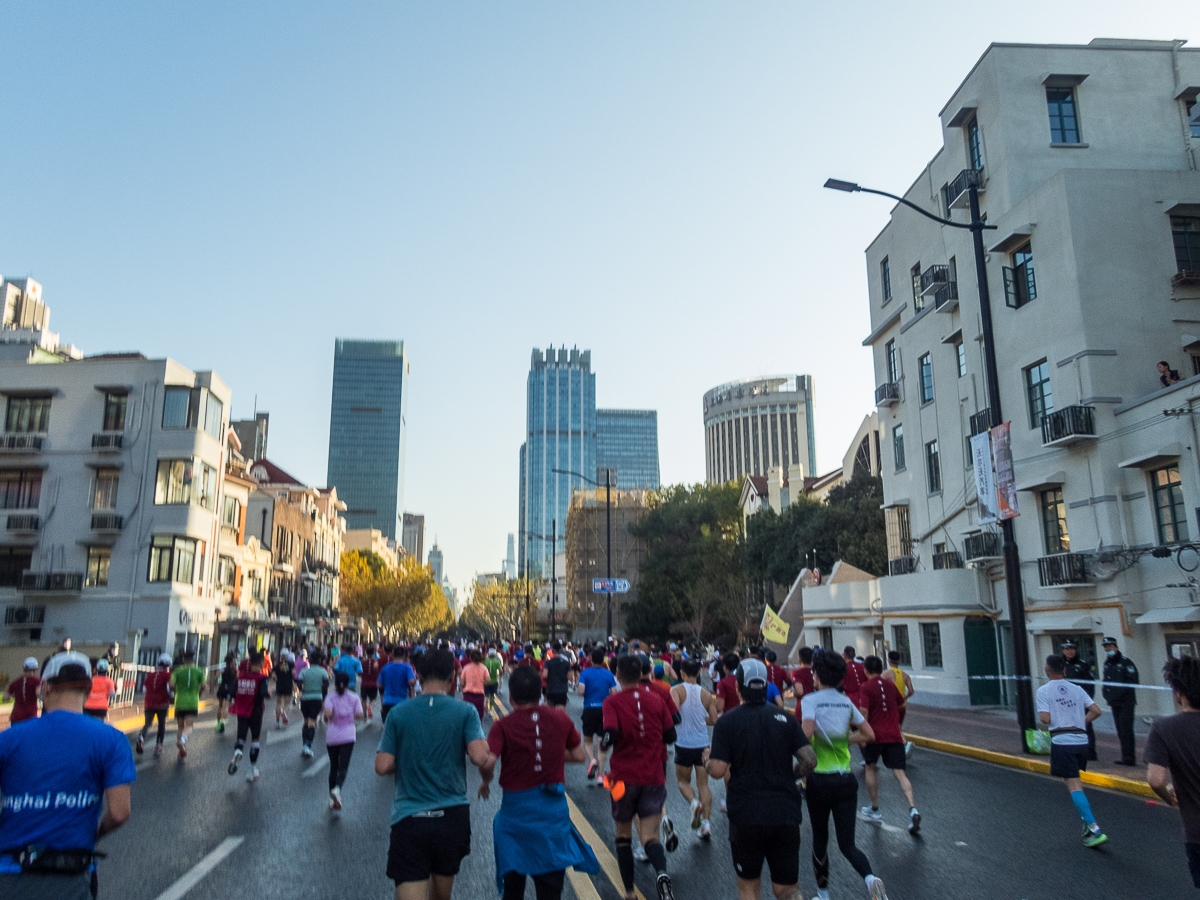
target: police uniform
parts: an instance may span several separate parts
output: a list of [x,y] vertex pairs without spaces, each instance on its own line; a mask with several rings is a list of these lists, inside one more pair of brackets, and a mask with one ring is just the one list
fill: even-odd
[[[1062,649],[1076,649],[1075,659],[1066,659],[1065,679],[1078,685],[1090,698],[1094,698],[1095,688],[1094,684],[1090,683],[1096,680],[1097,673],[1094,666],[1080,657],[1075,644],[1070,642],[1063,642]],[[1088,761],[1094,761],[1098,759],[1096,751],[1095,735],[1092,722],[1088,721],[1086,727],[1088,742]]]
[[1120,653],[1114,638],[1106,637],[1103,644],[1114,646],[1115,653],[1106,659],[1103,669],[1103,684],[1102,694],[1112,711],[1115,726],[1121,745],[1121,765],[1136,765],[1136,749],[1134,733],[1134,717],[1136,702],[1136,691],[1132,688],[1118,685],[1140,684],[1138,669],[1132,661]]

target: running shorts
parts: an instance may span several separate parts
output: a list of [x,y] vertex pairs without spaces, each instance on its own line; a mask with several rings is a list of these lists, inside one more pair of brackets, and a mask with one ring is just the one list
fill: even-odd
[[302,699],[300,702],[300,707],[303,718],[316,720],[321,717],[323,710],[323,701],[320,699]]
[[729,828],[732,857],[738,878],[751,881],[761,878],[762,863],[766,861],[772,883],[787,886],[798,885],[801,837],[799,824],[789,826],[771,825],[736,825],[730,821]]
[[381,722],[386,724],[387,717],[391,710],[396,704],[391,704],[383,703],[381,706]]
[[587,707],[582,710],[581,718],[582,734],[585,739],[603,734],[603,711],[602,707]]
[[1078,778],[1081,771],[1086,770],[1088,759],[1088,747],[1087,743],[1079,744],[1067,744],[1051,743],[1050,771],[1051,777],[1068,778]]
[[557,692],[545,691],[544,695],[547,703],[552,706],[567,707],[567,691]]
[[686,748],[675,745],[674,760],[676,766],[691,768],[703,765],[703,755],[705,748]]
[[177,707],[175,710],[175,715],[176,719],[181,721],[187,718],[198,717],[198,709],[181,709]]
[[499,684],[485,684],[485,697],[493,697],[497,696]]
[[901,743],[875,743],[863,744],[861,752],[865,763],[874,764],[882,758],[883,763],[886,768],[893,770],[906,770],[905,744]]
[[666,800],[666,785],[646,785],[626,783],[625,792],[621,799],[612,801],[612,814],[615,821],[622,823],[631,822],[635,816],[645,818],[661,814]]
[[454,876],[458,874],[461,862],[470,852],[470,807],[462,804],[415,814],[402,819],[391,827],[386,875],[397,885],[428,880],[431,875]]
[[227,701],[233,699],[233,693],[226,686],[223,681],[218,687],[216,696],[219,701]]
[[374,701],[378,696],[378,690],[377,685],[364,685],[362,687],[362,699],[365,701]]

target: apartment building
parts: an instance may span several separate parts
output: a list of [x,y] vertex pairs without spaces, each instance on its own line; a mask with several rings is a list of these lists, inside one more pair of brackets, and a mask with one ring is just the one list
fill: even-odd
[[[1097,40],[1085,46],[998,44],[990,46],[940,112],[944,145],[903,196],[933,214],[965,223],[969,184],[978,184],[981,211],[991,229],[984,233],[1003,420],[1009,423],[1019,516],[1014,520],[1033,671],[1069,637],[1093,660],[1100,635],[1114,634],[1150,681],[1170,654],[1200,653],[1200,585],[1191,574],[1200,564],[1200,457],[1195,417],[1200,385],[1200,113],[1200,52],[1176,42]],[[998,527],[981,521],[968,441],[990,425],[981,341],[981,320],[971,235],[896,205],[891,220],[866,251],[872,331],[863,343],[874,353],[891,575],[882,579],[805,589],[805,614],[821,620],[833,645],[897,649],[921,680],[924,701],[958,705],[1002,702],[1005,682],[967,678],[1012,673],[1012,645]],[[1170,712],[1170,696],[1148,691],[1138,698],[1145,713]]]

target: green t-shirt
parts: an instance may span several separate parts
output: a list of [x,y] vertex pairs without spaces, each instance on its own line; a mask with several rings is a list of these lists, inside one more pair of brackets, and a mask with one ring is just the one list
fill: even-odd
[[843,694],[834,689],[825,689],[804,695],[801,701],[801,721],[814,720],[814,732],[810,740],[817,758],[816,772],[821,774],[838,773],[849,773],[851,760],[848,742],[851,725],[861,725],[865,720],[858,708]]
[[301,686],[301,700],[319,700],[323,698],[322,688],[330,683],[330,678],[328,673],[323,667],[311,665],[304,669],[298,679]]
[[387,718],[378,751],[394,755],[396,759],[395,786],[391,820],[394,824],[415,813],[468,804],[465,770],[467,745],[472,741],[485,739],[478,713],[474,706],[443,694],[422,694],[394,707]]
[[199,707],[199,692],[205,681],[205,671],[196,665],[185,665],[175,669],[170,678],[171,683],[175,690],[175,705],[176,711],[196,711]]
[[488,670],[490,675],[489,684],[494,685],[498,684],[498,679],[499,673],[503,665],[502,661],[497,657],[489,657],[484,658],[482,663]]

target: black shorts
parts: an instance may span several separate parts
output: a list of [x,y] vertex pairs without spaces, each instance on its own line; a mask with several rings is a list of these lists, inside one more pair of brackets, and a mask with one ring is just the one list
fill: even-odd
[[179,709],[178,706],[175,710],[175,716],[177,720],[181,722],[189,718],[194,718],[198,716],[198,709]]
[[589,738],[603,734],[603,711],[602,707],[587,707],[582,710],[581,716],[582,734],[584,738]]
[[691,768],[703,765],[703,754],[706,748],[686,748],[675,745],[674,760],[676,766]]
[[323,710],[323,701],[320,699],[301,699],[300,704],[302,718],[315,720],[321,717]]
[[470,808],[464,804],[408,816],[393,825],[391,829],[386,875],[397,885],[405,883],[426,881],[431,875],[454,876],[458,874],[462,859],[470,853]]
[[383,703],[381,706],[381,722],[386,723],[387,717],[391,710],[396,704],[391,704]]
[[1086,770],[1089,750],[1087,743],[1070,745],[1051,743],[1050,771],[1051,777],[1068,778],[1078,778],[1081,772]]
[[729,829],[732,858],[738,878],[749,881],[761,878],[762,863],[766,861],[772,883],[787,886],[798,885],[799,869],[799,855],[801,840],[799,824],[791,826],[769,825],[736,825],[730,821]]
[[363,684],[362,689],[361,696],[364,701],[374,701],[378,696],[378,689],[377,685],[367,685]]
[[626,783],[625,792],[621,799],[612,801],[612,814],[615,821],[620,823],[631,822],[634,817],[647,818],[652,816],[661,815],[666,799],[666,785],[645,785]]
[[234,691],[229,688],[222,682],[218,687],[216,694],[218,701],[227,701],[232,699],[234,695]]
[[870,743],[862,746],[861,750],[864,762],[869,765],[873,764],[882,759],[884,766],[889,769],[896,770],[906,770],[905,744],[901,743]]
[[545,690],[544,695],[546,700],[549,705],[563,707],[567,706],[567,691],[560,692]]
[[499,684],[485,684],[485,697],[493,697],[497,696]]

